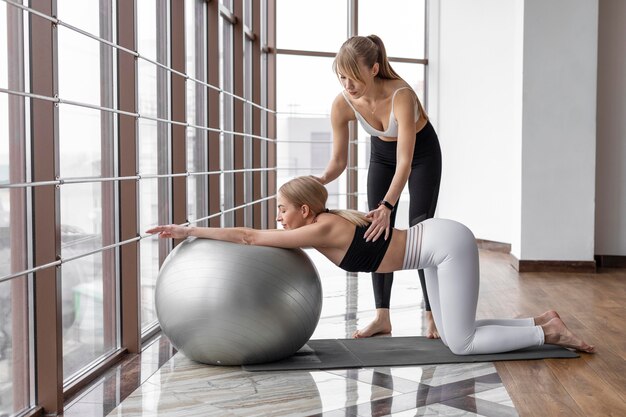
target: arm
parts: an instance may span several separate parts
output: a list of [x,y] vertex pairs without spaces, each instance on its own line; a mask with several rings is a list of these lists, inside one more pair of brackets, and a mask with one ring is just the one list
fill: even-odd
[[349,122],[355,119],[354,114],[346,102],[342,94],[339,94],[333,102],[331,110],[331,122],[333,133],[333,146],[332,155],[322,175],[317,179],[323,184],[327,184],[337,178],[345,169],[347,165],[347,161],[349,137]]
[[415,93],[411,90],[401,90],[396,96],[394,106],[394,113],[398,122],[397,152],[395,173],[389,188],[384,198],[388,202],[395,206],[397,203],[410,175],[413,156],[415,145],[415,122],[414,118],[415,114],[416,98]]
[[[383,199],[396,207],[402,191],[406,184],[411,171],[411,166],[415,145],[415,122],[414,118],[415,106],[417,105],[415,93],[409,89],[400,91],[396,96],[394,103],[394,112],[398,125],[397,151],[395,172],[388,190]],[[390,228],[391,210],[382,205],[369,212],[368,215],[373,221],[364,236],[368,240],[376,241],[383,233],[386,240],[389,236]]]
[[330,225],[326,223],[314,223],[292,230],[261,230],[241,227],[229,228],[189,227],[171,224],[172,225],[157,226],[146,231],[151,234],[159,234],[159,238],[174,238],[178,239],[190,237],[194,237],[226,241],[239,244],[288,248],[333,246],[328,240]]

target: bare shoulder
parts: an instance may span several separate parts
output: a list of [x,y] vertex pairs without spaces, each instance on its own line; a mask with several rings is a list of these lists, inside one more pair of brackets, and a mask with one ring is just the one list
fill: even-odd
[[329,213],[322,213],[318,215],[316,223],[316,232],[322,234],[325,238],[325,243],[324,247],[341,247],[345,245],[345,239],[351,239],[353,233],[349,233],[354,226],[346,220],[335,214]]
[[334,120],[341,121],[348,121],[355,120],[356,118],[353,110],[348,103],[346,98],[344,97],[342,93],[339,93],[333,101],[331,111],[331,115]]
[[328,213],[320,213],[317,217],[316,222],[312,224],[314,224],[318,232],[328,234],[335,230],[337,225],[336,216],[332,214]]
[[[402,85],[399,85],[395,93],[395,103],[401,102],[411,104],[415,104],[417,99],[417,95],[413,88],[407,84],[403,82]],[[409,88],[402,88],[407,87]]]

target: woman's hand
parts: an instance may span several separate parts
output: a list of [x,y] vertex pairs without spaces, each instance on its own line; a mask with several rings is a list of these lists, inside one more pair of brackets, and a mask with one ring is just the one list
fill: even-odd
[[183,239],[188,237],[190,233],[190,228],[188,227],[172,224],[169,225],[157,226],[146,231],[146,233],[154,234],[158,233],[160,238],[166,238]]
[[390,232],[390,226],[391,210],[384,205],[380,205],[375,209],[370,212],[365,216],[373,220],[364,235],[366,242],[375,241],[384,233],[384,239],[387,240]]

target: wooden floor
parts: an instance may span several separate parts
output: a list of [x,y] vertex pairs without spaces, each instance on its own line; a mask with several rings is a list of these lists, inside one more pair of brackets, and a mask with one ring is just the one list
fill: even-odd
[[507,254],[481,250],[481,291],[477,318],[510,316],[511,312],[519,316],[537,315],[548,309],[557,310],[567,325],[589,343],[596,346],[597,354],[581,354],[581,359],[552,359],[537,361],[498,362],[496,367],[518,411],[521,416],[626,416],[626,269],[606,268],[594,274],[550,273],[519,273],[509,265]]

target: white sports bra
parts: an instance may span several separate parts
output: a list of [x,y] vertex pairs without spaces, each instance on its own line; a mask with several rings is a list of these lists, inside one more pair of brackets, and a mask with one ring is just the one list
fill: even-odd
[[[385,137],[398,137],[398,123],[396,118],[395,118],[393,106],[396,93],[400,90],[410,88],[408,85],[397,89],[393,94],[388,126],[386,131],[380,131],[372,127],[356,109],[347,96],[344,89],[342,91],[342,95],[354,112],[357,119],[365,131],[372,136]],[[419,121],[419,105],[415,105],[415,122]]]

